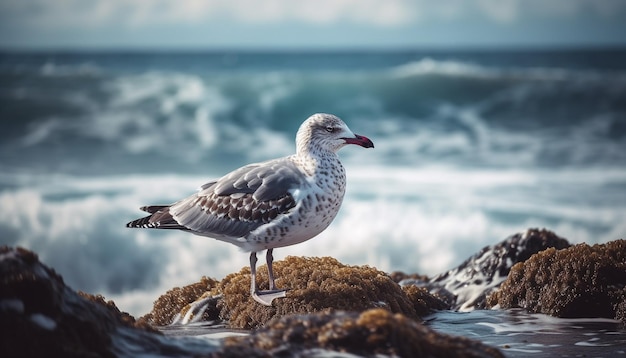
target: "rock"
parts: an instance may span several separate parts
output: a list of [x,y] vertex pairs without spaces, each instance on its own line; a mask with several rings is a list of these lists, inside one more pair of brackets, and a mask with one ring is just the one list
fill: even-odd
[[[151,313],[142,318],[153,324],[162,325],[174,322],[183,324],[196,321],[211,321],[222,319],[229,327],[244,329],[258,328],[271,319],[288,314],[318,312],[326,309],[356,311],[362,311],[370,308],[381,307],[416,319],[435,310],[448,308],[443,302],[423,289],[415,287],[403,289],[386,274],[368,266],[347,266],[330,257],[313,258],[289,257],[273,264],[278,287],[290,288],[286,298],[275,300],[270,308],[254,302],[249,293],[250,280],[249,269],[244,267],[240,272],[229,275],[220,282],[205,278],[200,282],[181,288],[175,288],[158,299]],[[267,288],[267,272],[265,266],[261,266],[257,271],[259,286],[262,290]]]
[[527,260],[514,266],[508,277],[499,290],[491,295],[488,300],[488,306],[498,305],[502,308],[522,307],[532,312],[537,312],[559,317],[599,317],[614,318],[626,323],[626,240],[618,240],[604,244],[594,245],[580,244],[561,250],[549,249],[534,255]]
[[438,333],[401,314],[394,314],[385,309],[368,309],[361,313],[338,311],[300,315],[291,315],[272,320],[264,327],[257,330],[250,336],[226,338],[225,347],[256,348],[267,352],[274,356],[307,356],[306,352],[317,352],[320,357],[319,350],[348,353],[366,357],[374,357],[378,355],[400,357],[503,357],[502,353],[495,348],[461,337],[454,337]]
[[[75,292],[65,285],[62,278],[51,269],[40,263],[36,254],[24,249],[0,247],[0,331],[0,351],[3,356],[52,356],[75,357],[155,356],[258,357],[271,357],[278,353],[286,357],[307,355],[306,349],[314,349],[307,354],[313,356],[317,349],[332,354],[347,352],[368,356],[378,353],[409,357],[423,353],[431,356],[474,357],[502,357],[498,350],[468,339],[438,334],[416,322],[415,302],[432,299],[424,290],[414,287],[403,290],[385,274],[372,268],[346,266],[330,258],[289,258],[275,267],[284,277],[284,283],[294,284],[300,282],[302,288],[292,290],[293,297],[278,301],[298,307],[295,311],[318,310],[323,312],[296,315],[285,315],[289,308],[279,307],[270,312],[276,317],[268,324],[244,338],[228,338],[225,345],[200,341],[187,345],[183,341],[162,335],[147,324],[151,320],[170,319],[156,312],[143,320],[135,321],[133,317],[119,310],[112,301],[106,301],[102,296]],[[193,309],[194,304],[188,304],[189,299],[207,288],[212,290],[201,294],[205,302],[220,296],[211,294],[224,289],[224,299],[219,300],[221,310],[226,302],[236,302],[236,296],[245,304],[250,305],[246,273],[243,269],[239,274],[233,274],[216,286],[214,280],[203,278],[198,284],[172,290],[158,300],[155,311],[172,312],[183,306],[182,311]],[[258,323],[267,312],[266,307],[257,305],[258,316],[252,318]],[[361,310],[363,313],[339,311],[336,307]],[[253,313],[238,306],[235,311],[240,315]],[[295,274],[288,274],[287,270],[299,271]],[[367,309],[377,305],[385,308]],[[393,310],[407,314],[392,314]],[[245,281],[245,289],[238,284]],[[332,308],[324,308],[329,303]]]
[[[224,295],[219,304],[221,318],[229,321],[231,327],[248,329],[262,326],[271,319],[289,314],[318,312],[327,309],[353,311],[362,311],[372,308],[381,307],[395,313],[401,313],[410,318],[417,318],[414,304],[398,285],[386,273],[367,266],[347,266],[330,257],[315,257],[307,258],[290,256],[273,264],[278,287],[289,289],[286,298],[275,300],[270,308],[254,302],[249,293],[250,281],[249,268],[244,268],[238,273],[229,275],[220,282],[218,291]],[[260,289],[267,289],[267,269],[263,265],[257,272]]]
[[394,282],[398,283],[404,280],[408,280],[409,279],[427,281],[429,280],[429,277],[425,275],[421,275],[416,273],[411,274],[407,274],[403,272],[399,271],[395,271],[389,274],[389,275]]
[[[191,304],[206,293],[210,291],[217,286],[218,281],[203,276],[199,282],[181,288],[177,287],[168,291],[157,299],[154,303],[152,311],[140,319],[154,325],[161,326],[168,325],[176,321],[178,317],[185,317],[193,308]],[[215,306],[204,309],[199,317],[191,317],[196,320],[210,321],[219,319],[218,315],[219,311],[218,311]]]
[[82,297],[101,306],[106,308],[118,323],[131,328],[138,328],[155,333],[160,333],[160,331],[148,322],[141,320],[137,320],[127,312],[120,311],[112,300],[106,301],[103,295],[95,295],[79,291],[78,290],[77,294]]
[[427,315],[431,313],[435,310],[440,310],[449,309],[449,305],[429,292],[425,288],[412,285],[407,285],[402,287],[402,289],[412,303],[417,315],[421,317]]
[[534,254],[551,247],[561,249],[571,246],[566,240],[547,230],[530,229],[523,233],[513,235],[494,246],[487,246],[454,269],[436,276],[427,281],[420,279],[407,279],[400,281],[401,286],[414,285],[426,288],[430,293],[447,303],[451,308],[463,311],[479,308],[485,308],[487,296],[501,285],[507,277],[513,265],[526,260]]
[[36,254],[25,249],[2,246],[0,252],[0,350],[4,357],[44,356],[73,357],[111,357],[121,355],[133,355],[137,348],[144,352],[164,352],[174,354],[181,354],[185,352],[175,345],[165,342],[162,335],[146,324],[136,322],[132,316],[119,311],[113,302],[105,302],[104,297],[75,292],[65,285],[63,279],[53,270],[40,263]]

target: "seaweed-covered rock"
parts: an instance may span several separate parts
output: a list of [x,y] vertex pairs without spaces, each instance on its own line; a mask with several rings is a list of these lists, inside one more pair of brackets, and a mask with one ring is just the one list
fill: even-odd
[[427,315],[431,313],[435,310],[440,310],[449,309],[449,305],[445,302],[439,298],[435,296],[429,292],[424,288],[413,285],[406,285],[402,287],[402,289],[412,303],[415,310],[418,316],[423,316]]
[[409,274],[405,273],[401,271],[393,271],[393,272],[389,274],[389,275],[394,282],[398,283],[404,280],[417,280],[428,281],[429,277],[428,276],[415,273]]
[[[249,293],[250,277],[248,268],[243,268],[239,273],[231,274],[219,282],[203,277],[201,281],[184,287],[171,290],[157,300],[152,311],[141,319],[155,325],[223,320],[231,327],[247,329],[259,327],[272,318],[288,314],[314,312],[326,309],[361,311],[375,307],[383,307],[395,312],[399,312],[414,318],[428,314],[434,310],[447,309],[447,305],[424,289],[413,286],[401,288],[387,274],[367,266],[357,267],[344,265],[330,257],[314,258],[287,257],[284,261],[278,261],[273,264],[278,278],[277,283],[280,287],[290,288],[286,299],[275,300],[272,307],[261,306],[252,300]],[[267,272],[265,267],[259,267],[257,280],[262,288],[267,286]],[[409,277],[398,272],[397,276]]]
[[500,351],[495,348],[461,337],[454,337],[438,333],[400,314],[394,314],[384,309],[371,309],[360,313],[339,311],[300,315],[289,315],[274,320],[247,337],[235,337],[226,339],[226,347],[240,347],[257,348],[267,352],[274,356],[306,356],[305,352],[317,349],[338,352],[345,352],[366,357],[381,355],[404,357],[503,357]]
[[488,246],[469,258],[456,268],[436,276],[427,281],[420,279],[406,279],[400,282],[401,286],[415,285],[427,288],[429,292],[438,297],[455,309],[463,310],[480,309],[485,308],[485,301],[487,296],[501,285],[507,277],[512,266],[516,263],[525,261],[534,254],[551,247],[561,249],[571,246],[566,240],[559,237],[549,230],[528,229],[525,233],[520,233],[513,235],[494,246]]
[[489,297],[488,304],[492,306],[498,305],[502,308],[522,307],[532,312],[537,312],[559,317],[603,317],[619,319],[625,322],[626,294],[626,240],[617,240],[605,244],[593,245],[581,244],[562,250],[549,249],[534,255],[523,263],[519,263],[513,267],[507,279],[500,288]]
[[[370,308],[381,307],[395,313],[401,313],[411,318],[417,318],[414,305],[400,287],[385,273],[369,266],[347,266],[330,257],[303,258],[290,256],[273,264],[278,287],[289,289],[286,298],[275,300],[270,308],[254,302],[250,295],[250,277],[248,267],[237,273],[229,275],[222,280],[218,291],[224,294],[218,305],[221,310],[221,317],[229,322],[232,328],[255,328],[261,326],[273,318],[289,314],[317,312],[328,308],[336,310],[363,311]],[[257,271],[259,285],[260,289],[267,289],[267,271],[265,266],[261,266]]]
[[[154,303],[152,311],[140,319],[146,321],[150,324],[161,326],[170,324],[175,321],[177,316],[185,316],[192,309],[191,304],[199,298],[214,288],[219,283],[216,280],[203,276],[199,282],[188,285],[181,288],[179,287],[174,288],[161,295]],[[201,316],[196,318],[204,321],[217,320],[219,311],[213,306],[203,310]]]
[[132,316],[119,311],[113,302],[105,302],[104,297],[75,292],[65,285],[63,279],[53,270],[40,263],[37,254],[22,248],[12,248],[3,245],[0,249],[0,333],[0,351],[5,357],[43,356],[75,357],[111,357],[121,355],[131,355],[140,348],[144,352],[159,352],[172,355],[185,353],[178,346],[162,341],[163,336],[145,324],[136,322]]

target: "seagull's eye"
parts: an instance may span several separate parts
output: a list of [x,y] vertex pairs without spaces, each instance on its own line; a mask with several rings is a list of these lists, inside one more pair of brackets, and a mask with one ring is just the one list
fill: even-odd
[[329,126],[327,128],[326,126],[326,131],[330,133],[331,133],[335,132],[336,128]]

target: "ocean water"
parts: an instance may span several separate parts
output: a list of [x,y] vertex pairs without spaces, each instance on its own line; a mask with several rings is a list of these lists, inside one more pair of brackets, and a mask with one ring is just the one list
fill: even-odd
[[[593,318],[562,319],[539,314],[530,314],[518,309],[512,310],[484,310],[469,312],[440,311],[426,317],[424,324],[438,332],[444,332],[450,335],[467,337],[499,349],[507,357],[513,358],[522,357],[544,358],[555,357],[626,357],[626,331],[620,322],[608,319]],[[216,350],[223,337],[247,335],[247,332],[226,329],[218,324],[206,322],[198,322],[185,325],[171,325],[161,329],[165,336],[162,340],[190,354],[204,354],[212,348]],[[350,353],[314,349],[294,355],[306,357],[340,357],[355,358],[360,357]],[[164,353],[156,352],[150,356],[157,357],[164,356]],[[386,355],[377,355],[377,357],[389,357]]]
[[220,278],[247,265],[249,257],[232,245],[184,233],[126,229],[125,223],[142,215],[138,207],[148,204],[170,203],[192,193],[202,184],[246,163],[292,154],[296,129],[313,112],[331,112],[343,118],[355,133],[371,137],[377,148],[346,147],[340,153],[348,174],[348,191],[338,218],[325,232],[305,243],[275,251],[277,261],[288,255],[332,256],[345,263],[433,275],[453,267],[482,248],[530,227],[545,227],[574,243],[602,243],[626,236],[626,50],[529,51],[483,52],[402,51],[388,52],[166,52],[0,53],[0,244],[19,245],[37,252],[43,262],[57,270],[70,287],[114,299],[119,308],[137,316],[147,313],[156,298],[170,288],[198,281],[202,275]]

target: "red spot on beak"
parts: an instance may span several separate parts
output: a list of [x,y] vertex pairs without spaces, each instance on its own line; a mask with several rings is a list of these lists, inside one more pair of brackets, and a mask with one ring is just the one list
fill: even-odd
[[358,135],[355,134],[355,138],[341,138],[348,144],[353,144],[358,145],[365,148],[374,148],[374,144],[371,140],[364,136]]

